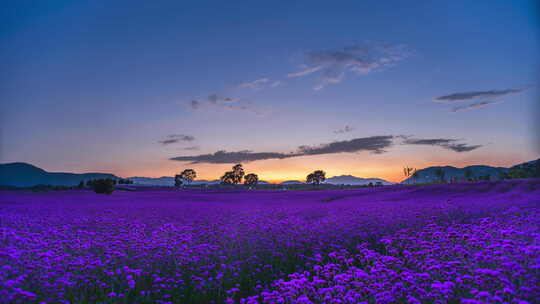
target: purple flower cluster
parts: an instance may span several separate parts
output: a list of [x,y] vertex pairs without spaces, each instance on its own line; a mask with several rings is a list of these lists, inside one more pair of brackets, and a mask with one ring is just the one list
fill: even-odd
[[428,224],[421,231],[402,230],[389,237],[380,240],[382,250],[373,250],[368,243],[361,243],[354,251],[342,250],[313,258],[316,262],[312,269],[288,275],[288,279],[280,279],[273,283],[271,290],[243,299],[242,303],[408,303],[532,303],[540,300],[540,208],[525,210],[513,208],[507,212],[465,223]]
[[533,303],[539,298],[540,254],[540,181],[517,181],[425,186],[397,186],[336,191],[243,191],[239,192],[150,190],[133,192],[116,192],[110,196],[103,196],[87,191],[69,191],[42,193],[8,191],[0,192],[0,303],[363,303],[447,303]]

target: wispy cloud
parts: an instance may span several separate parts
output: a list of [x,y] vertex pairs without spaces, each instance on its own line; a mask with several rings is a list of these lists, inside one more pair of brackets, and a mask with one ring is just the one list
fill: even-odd
[[256,80],[247,82],[243,82],[237,85],[237,88],[248,88],[254,90],[259,90],[265,88],[274,88],[280,85],[282,81],[276,80],[272,80],[268,78],[261,78]]
[[168,136],[163,140],[159,141],[159,143],[163,145],[167,145],[182,142],[189,142],[194,141],[195,138],[194,137],[190,135],[178,134],[173,134]]
[[459,143],[459,140],[453,139],[440,138],[434,139],[420,139],[408,138],[403,141],[403,144],[410,145],[423,145],[438,146],[457,152],[468,152],[482,147],[482,145],[470,145],[463,143]]
[[183,148],[183,150],[192,151],[197,151],[201,149],[197,146],[189,146],[191,147],[187,147]]
[[405,137],[400,135],[397,136],[387,135],[376,136],[357,138],[350,140],[338,141],[314,146],[306,145],[299,146],[296,151],[287,153],[277,152],[254,152],[250,150],[244,150],[232,152],[228,152],[224,150],[220,150],[214,153],[189,156],[180,156],[172,158],[170,160],[183,161],[187,161],[193,163],[212,163],[216,164],[227,163],[237,163],[273,159],[283,159],[295,157],[342,153],[369,152],[375,154],[381,154],[387,152],[386,150],[403,139],[406,139],[400,144],[411,145],[424,145],[437,146],[457,152],[468,152],[476,149],[482,147],[482,145],[469,145],[464,143],[460,143],[459,140],[442,138],[434,139],[414,139]]
[[480,98],[495,98],[511,94],[522,93],[526,89],[504,89],[502,90],[475,91],[453,93],[451,94],[438,97],[434,98],[434,101],[439,102],[462,102]]
[[351,132],[355,129],[354,128],[348,125],[347,125],[342,128],[333,131],[334,134],[342,134]]
[[288,74],[287,77],[300,77],[319,72],[319,78],[314,90],[320,90],[328,85],[341,82],[345,74],[350,71],[360,75],[364,75],[393,65],[409,56],[411,52],[403,45],[397,45],[386,42],[364,41],[342,49],[311,51],[306,54],[306,63],[302,66],[302,70]]
[[263,115],[266,113],[264,111],[257,108],[252,101],[242,100],[238,98],[223,96],[216,94],[212,94],[204,98],[191,100],[188,104],[189,107],[194,110],[200,110],[205,108],[210,109],[219,110],[240,111],[249,112],[258,115]]
[[466,111],[469,110],[476,109],[488,106],[489,105],[495,104],[502,103],[502,101],[482,101],[480,102],[476,102],[466,105],[462,105],[453,107],[451,111],[454,112]]

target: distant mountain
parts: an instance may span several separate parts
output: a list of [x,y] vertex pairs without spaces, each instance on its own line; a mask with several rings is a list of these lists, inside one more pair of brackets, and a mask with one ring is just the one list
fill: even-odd
[[446,181],[450,181],[452,179],[465,180],[465,173],[468,169],[472,173],[472,177],[477,178],[489,175],[491,179],[499,179],[504,173],[508,171],[508,168],[500,167],[494,167],[482,165],[467,166],[469,167],[459,168],[448,166],[438,166],[428,167],[417,171],[417,178],[410,177],[400,183],[407,184],[439,182],[439,177],[437,177],[436,172],[438,169],[442,169],[444,173],[444,177]]
[[536,159],[538,160],[535,160],[519,164],[512,167],[509,169],[519,169],[524,171],[525,176],[530,177],[540,177],[540,159]]
[[282,185],[288,185],[299,184],[303,184],[305,183],[297,180],[288,180],[290,181],[286,181],[279,183]]
[[340,185],[367,185],[371,183],[375,185],[375,184],[380,183],[383,185],[390,185],[394,183],[392,183],[387,181],[379,178],[361,178],[350,175],[342,175],[340,176],[336,176],[326,179],[325,183],[329,184]]
[[85,173],[81,174],[71,173],[60,173],[48,172],[38,167],[25,163],[17,162],[15,163],[0,164],[0,185],[20,187],[28,187],[40,184],[53,185],[76,186],[82,181],[84,181],[101,178],[107,178],[118,179],[118,177],[112,174],[100,173]]

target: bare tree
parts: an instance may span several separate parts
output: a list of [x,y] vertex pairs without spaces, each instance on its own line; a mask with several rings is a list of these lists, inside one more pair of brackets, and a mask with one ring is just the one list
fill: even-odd
[[[414,175],[416,174],[416,170],[417,169],[406,166],[407,167],[404,167],[403,171],[406,178],[407,179],[408,179]],[[407,182],[410,183],[410,180]]]

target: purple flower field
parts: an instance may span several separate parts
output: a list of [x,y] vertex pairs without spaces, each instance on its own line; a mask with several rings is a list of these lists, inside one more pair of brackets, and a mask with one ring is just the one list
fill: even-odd
[[540,180],[514,180],[508,181],[419,186],[393,186],[336,191],[253,191],[231,192],[153,189],[133,192],[116,191],[111,195],[99,195],[89,191],[30,192],[16,191],[0,191],[0,302],[5,303],[505,303],[540,303]]

